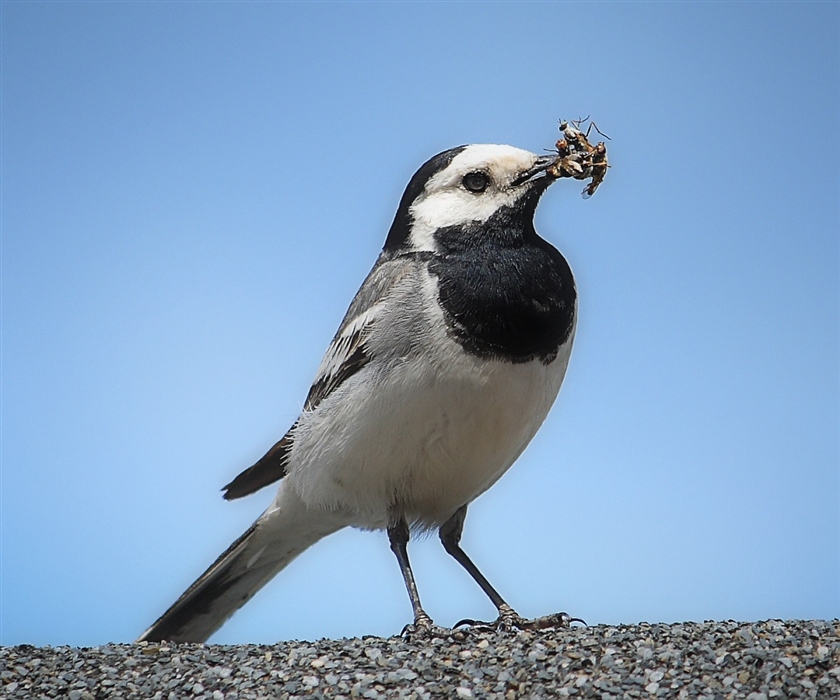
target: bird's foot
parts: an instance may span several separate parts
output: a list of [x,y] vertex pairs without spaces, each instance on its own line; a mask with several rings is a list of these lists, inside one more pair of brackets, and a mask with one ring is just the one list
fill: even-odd
[[486,622],[469,619],[462,620],[456,624],[455,628],[466,625],[480,631],[490,631],[509,632],[515,630],[539,630],[553,628],[569,628],[573,622],[586,624],[584,620],[578,618],[574,618],[563,612],[549,615],[529,620],[522,617],[506,603],[499,607],[499,616],[494,622]]
[[421,611],[415,618],[414,623],[406,625],[401,632],[401,636],[406,639],[411,641],[432,639],[437,638],[448,638],[453,636],[453,632],[456,634],[463,634],[463,632],[457,632],[434,624],[432,620],[425,612]]

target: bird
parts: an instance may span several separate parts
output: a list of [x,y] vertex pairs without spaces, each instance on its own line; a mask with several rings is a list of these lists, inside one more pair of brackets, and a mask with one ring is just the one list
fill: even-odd
[[526,448],[551,409],[567,370],[576,327],[577,293],[573,273],[563,254],[536,232],[533,220],[541,196],[558,177],[558,155],[539,155],[509,145],[473,144],[445,150],[426,161],[409,180],[379,256],[350,305],[321,362],[298,419],[269,452],[223,487],[224,500],[238,499],[279,481],[276,497],[268,507],[137,641],[204,642],[296,556],[323,538],[345,527],[385,532],[402,574],[414,617],[403,633],[430,636],[441,630],[422,607],[406,547],[412,534],[437,530],[444,549],[466,570],[498,609],[497,629],[552,626],[568,618],[564,612],[529,621],[519,616],[486,579],[459,544],[469,504],[496,483]]

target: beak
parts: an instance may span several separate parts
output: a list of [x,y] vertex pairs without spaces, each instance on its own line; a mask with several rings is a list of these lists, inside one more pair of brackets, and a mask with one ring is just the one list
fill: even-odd
[[552,166],[556,164],[559,158],[558,154],[544,156],[539,156],[532,167],[527,171],[523,173],[512,182],[513,186],[518,186],[539,181],[543,182],[546,187],[551,184],[554,180],[558,179],[556,174],[553,174],[553,171],[549,172]]

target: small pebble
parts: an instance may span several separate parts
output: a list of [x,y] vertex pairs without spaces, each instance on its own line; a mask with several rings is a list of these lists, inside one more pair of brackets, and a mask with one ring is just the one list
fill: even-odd
[[769,621],[752,623],[724,622],[585,626],[520,633],[502,633],[472,630],[456,637],[409,641],[400,637],[284,642],[272,645],[114,644],[91,648],[14,646],[0,648],[0,699],[65,698],[72,700],[102,700],[155,697],[161,700],[192,697],[207,700],[256,700],[261,697],[282,700],[312,696],[327,699],[382,698],[518,700],[522,698],[648,698],[752,700],[820,700],[840,697],[840,621]]

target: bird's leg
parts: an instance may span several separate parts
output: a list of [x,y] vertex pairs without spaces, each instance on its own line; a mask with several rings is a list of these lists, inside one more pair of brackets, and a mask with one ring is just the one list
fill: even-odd
[[448,633],[435,625],[429,615],[423,610],[420,600],[407,552],[407,544],[409,540],[410,532],[404,518],[400,517],[388,527],[387,531],[391,549],[397,558],[410,600],[413,609],[414,621],[413,625],[407,625],[403,630],[403,635],[438,636]]
[[465,624],[502,630],[521,629],[540,629],[559,626],[566,627],[578,618],[571,618],[564,612],[530,620],[521,617],[501,596],[478,569],[461,547],[460,542],[468,506],[464,505],[440,528],[439,535],[444,548],[474,579],[496,607],[499,613],[498,619],[491,624],[468,619],[460,621],[455,627]]
[[463,566],[490,599],[500,612],[504,609],[512,611],[512,609],[483,575],[460,546],[460,541],[466,514],[467,506],[463,506],[439,529],[439,536],[445,550]]

